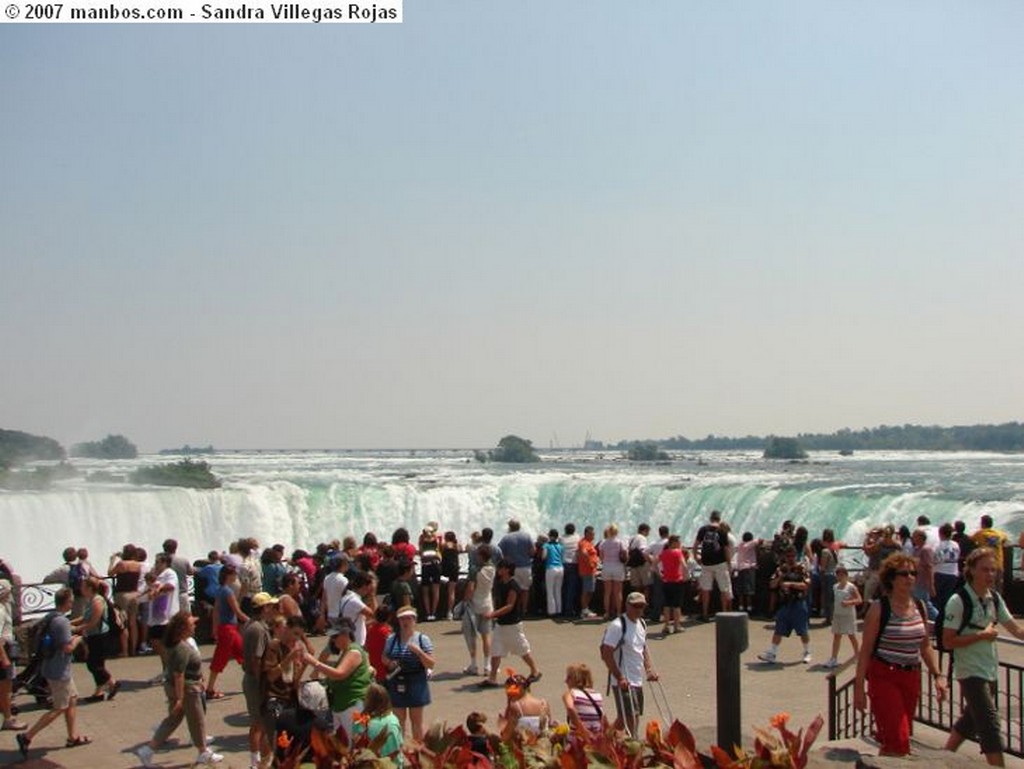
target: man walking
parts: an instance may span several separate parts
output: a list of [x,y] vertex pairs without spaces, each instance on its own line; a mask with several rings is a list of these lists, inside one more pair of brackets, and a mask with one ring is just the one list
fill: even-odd
[[87,744],[91,739],[76,732],[77,691],[72,674],[72,656],[76,647],[83,641],[83,635],[73,635],[70,621],[66,615],[71,611],[74,597],[70,587],[63,587],[55,595],[55,610],[43,620],[43,643],[41,673],[47,682],[52,700],[52,708],[25,732],[15,735],[22,758],[27,758],[30,744],[39,732],[63,715],[66,723],[67,735],[66,747],[72,747]]
[[530,645],[524,633],[522,620],[523,616],[520,597],[523,592],[515,578],[516,568],[511,560],[504,559],[497,565],[496,597],[494,610],[481,615],[485,619],[495,621],[488,678],[480,684],[485,687],[496,687],[501,685],[496,678],[501,659],[508,654],[516,654],[526,662],[530,671],[529,680],[532,682],[540,679],[541,675],[532,656]]
[[250,751],[250,769],[263,769],[264,765],[268,766],[274,755],[270,739],[264,728],[264,700],[266,692],[264,658],[272,640],[269,624],[276,612],[278,599],[262,591],[253,596],[251,603],[250,618],[242,633],[243,657],[243,671],[242,688],[249,720],[248,738]]
[[1018,639],[1024,640],[1024,627],[1011,616],[1003,600],[994,589],[999,571],[995,554],[990,548],[982,547],[972,551],[965,564],[965,585],[951,596],[946,604],[943,629],[943,646],[953,652],[953,672],[959,683],[964,702],[963,713],[951,731],[945,746],[947,750],[956,751],[965,739],[977,739],[989,765],[1004,766],[999,712],[996,707],[998,664],[996,645],[999,623]]
[[629,735],[636,735],[639,718],[644,713],[644,679],[657,682],[658,676],[652,665],[649,650],[646,643],[647,629],[643,618],[647,605],[646,597],[641,592],[632,592],[627,596],[625,613],[611,621],[606,628],[601,645],[601,655],[610,675],[617,712],[616,729],[625,729]]

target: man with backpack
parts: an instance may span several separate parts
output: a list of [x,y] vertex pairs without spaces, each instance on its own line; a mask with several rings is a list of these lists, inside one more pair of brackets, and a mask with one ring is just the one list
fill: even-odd
[[601,643],[601,656],[608,670],[617,711],[616,729],[625,728],[629,734],[636,735],[640,716],[644,713],[644,679],[657,682],[658,676],[653,668],[647,643],[647,628],[643,618],[647,605],[646,597],[641,592],[632,592],[627,596],[625,613],[608,624]]
[[699,529],[694,545],[695,556],[701,567],[699,586],[701,594],[701,621],[706,622],[710,621],[710,603],[713,587],[717,583],[720,593],[722,611],[727,612],[731,610],[732,591],[731,582],[731,562],[732,554],[727,532],[721,528],[721,513],[716,510],[711,513],[709,523]]
[[30,744],[36,735],[63,714],[67,730],[66,747],[75,747],[89,743],[90,739],[78,733],[76,729],[77,692],[71,666],[73,652],[83,639],[81,635],[73,635],[70,621],[66,615],[71,609],[73,602],[73,594],[70,588],[64,586],[55,593],[55,610],[44,619],[39,634],[39,647],[42,658],[41,672],[47,682],[52,700],[52,708],[26,731],[15,735],[22,758],[27,758]]
[[953,654],[953,673],[959,682],[964,704],[962,716],[954,725],[945,746],[947,750],[956,751],[965,739],[977,739],[989,765],[1004,766],[999,714],[995,704],[998,673],[998,659],[995,642],[1000,624],[1018,639],[1024,640],[1024,627],[1011,616],[1004,601],[995,589],[999,569],[993,549],[982,547],[971,552],[965,563],[965,583],[948,599],[942,619],[941,646]]

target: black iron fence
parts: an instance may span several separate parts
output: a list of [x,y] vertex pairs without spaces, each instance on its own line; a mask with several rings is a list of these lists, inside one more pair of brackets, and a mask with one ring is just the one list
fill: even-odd
[[[1000,713],[1003,741],[1007,753],[1024,759],[1024,729],[1022,725],[1022,696],[1024,692],[1024,667],[1006,662],[999,662],[997,707]],[[853,705],[854,677],[840,685],[839,677],[854,670],[850,668],[828,676],[828,731],[830,740],[835,740],[871,736],[874,729],[874,721],[869,712],[857,711]],[[922,670],[922,691],[914,721],[949,732],[961,713],[962,703],[959,685],[955,679],[950,679],[948,697],[940,702],[932,677]],[[939,653],[939,658],[944,670],[948,669],[948,654]],[[1000,643],[1020,643],[1001,638]]]

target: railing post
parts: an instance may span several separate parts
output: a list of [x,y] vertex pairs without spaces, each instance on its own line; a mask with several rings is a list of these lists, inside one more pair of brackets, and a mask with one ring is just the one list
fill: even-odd
[[720,612],[715,616],[716,632],[717,702],[717,742],[722,748],[732,753],[742,740],[740,715],[741,711],[740,692],[740,654],[748,650],[748,615],[744,612]]
[[829,741],[834,741],[838,739],[837,732],[837,715],[836,692],[836,677],[835,673],[831,673],[827,676],[828,686],[828,727]]

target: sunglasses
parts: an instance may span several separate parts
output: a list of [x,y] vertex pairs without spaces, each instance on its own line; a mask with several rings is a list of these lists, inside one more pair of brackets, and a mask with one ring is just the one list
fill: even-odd
[[899,570],[894,572],[894,576],[905,577],[916,577],[918,571],[914,570]]

